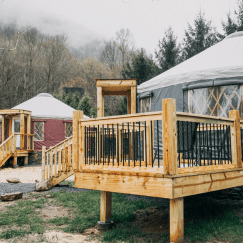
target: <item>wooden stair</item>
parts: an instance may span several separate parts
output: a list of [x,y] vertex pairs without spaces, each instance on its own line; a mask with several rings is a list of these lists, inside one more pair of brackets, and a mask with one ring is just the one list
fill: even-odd
[[72,166],[72,137],[66,139],[53,147],[52,147],[47,150],[46,151],[44,145],[42,148],[42,181],[49,180],[51,181],[52,185],[53,186],[54,186],[61,182],[69,177],[74,174],[74,172]]
[[10,137],[3,142],[0,146],[0,167],[2,167],[8,160],[11,156],[15,154],[16,150],[16,137],[13,135],[10,136]]

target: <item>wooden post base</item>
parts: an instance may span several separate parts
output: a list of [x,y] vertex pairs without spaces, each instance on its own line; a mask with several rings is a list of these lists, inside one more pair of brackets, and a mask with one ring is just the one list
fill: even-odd
[[101,191],[101,195],[100,208],[100,221],[102,221],[106,223],[111,223],[111,200],[112,194],[111,192]]
[[24,158],[24,165],[28,165],[28,156],[27,156],[25,157]]
[[18,167],[17,162],[17,156],[14,156],[13,163],[13,168],[17,168]]
[[184,198],[178,198],[176,199],[170,199],[170,242],[173,243],[183,242],[184,238]]

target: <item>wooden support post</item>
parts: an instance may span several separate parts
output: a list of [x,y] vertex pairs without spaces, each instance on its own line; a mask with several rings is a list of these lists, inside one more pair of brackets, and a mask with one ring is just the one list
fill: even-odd
[[152,146],[151,139],[152,135],[151,130],[151,121],[148,121],[146,125],[147,126],[146,131],[147,146],[146,150],[147,148],[147,165],[152,165]]
[[131,87],[131,114],[135,114],[136,112],[136,87]]
[[4,115],[2,115],[2,144],[5,140],[5,128],[6,116]]
[[127,96],[127,113],[130,114],[131,114],[131,92],[129,92],[129,94]]
[[54,171],[54,176],[57,176],[57,157],[58,151],[57,153],[57,148],[55,148],[54,153],[54,163],[55,163],[54,167],[55,173]]
[[13,163],[13,168],[17,168],[18,167],[17,162],[17,155],[15,153]]
[[68,144],[68,170],[69,172],[72,165],[71,162],[71,144]]
[[174,199],[170,199],[170,241],[171,243],[175,243],[182,242],[184,238],[184,198],[178,198]]
[[232,162],[234,165],[235,163],[237,168],[242,168],[242,164],[241,149],[241,136],[240,125],[240,121],[239,110],[230,110],[229,113],[229,117],[234,119],[235,120],[234,125],[234,127],[231,127],[231,144],[232,158]]
[[16,135],[13,135],[12,146],[12,153],[15,153],[16,149]]
[[20,133],[23,135],[20,135],[20,150],[24,149],[24,135],[22,134],[25,134],[25,122],[24,115],[22,112],[20,115]]
[[[27,134],[32,134],[31,133],[31,116],[29,113],[27,116]],[[29,135],[27,137],[27,150],[31,150],[31,136]]]
[[111,192],[101,191],[101,195],[100,208],[100,221],[102,221],[106,223],[111,223],[111,202],[112,194]]
[[42,182],[45,181],[45,156],[46,146],[42,146],[42,180],[41,178]]
[[177,174],[178,170],[177,165],[177,132],[176,111],[176,100],[174,99],[165,99],[163,100],[162,101],[162,117],[163,149],[163,162],[164,174],[168,174],[172,175]]
[[[80,167],[79,164],[80,166],[79,152],[81,144],[79,144],[79,120],[82,119],[83,119],[83,111],[79,111],[79,110],[77,111],[73,111],[73,145],[72,143],[73,149],[73,167],[74,171],[79,171]],[[81,163],[83,163],[82,160]]]
[[12,117],[10,117],[9,122],[9,138],[12,134]]
[[97,87],[97,117],[103,117],[104,115],[104,98],[102,90],[102,87]]
[[24,165],[28,165],[28,155],[24,157]]

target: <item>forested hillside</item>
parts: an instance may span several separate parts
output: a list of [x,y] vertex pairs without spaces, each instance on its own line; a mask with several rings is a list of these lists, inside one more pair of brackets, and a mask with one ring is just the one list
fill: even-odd
[[[73,47],[68,44],[68,36],[63,35],[49,36],[42,34],[38,29],[31,27],[19,27],[15,24],[10,23],[6,25],[0,22],[0,109],[10,108],[35,96],[40,93],[46,92],[54,95],[58,98],[76,109],[84,109],[88,116],[96,116],[96,92],[95,79],[99,79],[138,78],[138,85],[167,70],[213,45],[221,40],[226,36],[236,31],[243,30],[243,0],[238,0],[238,9],[232,16],[229,12],[225,17],[226,21],[222,22],[222,28],[224,32],[220,34],[213,26],[211,22],[206,19],[204,14],[200,12],[196,15],[193,23],[188,24],[183,37],[180,42],[170,26],[165,31],[161,31],[161,38],[154,53],[154,57],[143,48],[137,48],[132,34],[129,29],[120,29],[115,33],[113,38],[102,40],[92,40],[87,44]],[[105,115],[121,114],[126,113],[126,99],[122,97],[105,97]],[[63,87],[79,87],[85,89],[85,96],[83,97],[62,93]]]

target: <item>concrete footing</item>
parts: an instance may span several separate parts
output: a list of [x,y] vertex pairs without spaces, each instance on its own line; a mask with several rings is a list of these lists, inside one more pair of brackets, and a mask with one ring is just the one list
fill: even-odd
[[96,225],[96,228],[100,231],[105,231],[110,229],[114,226],[114,222],[112,221],[108,223],[107,223],[103,221],[98,221]]

